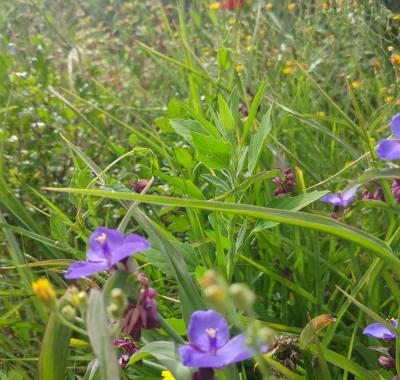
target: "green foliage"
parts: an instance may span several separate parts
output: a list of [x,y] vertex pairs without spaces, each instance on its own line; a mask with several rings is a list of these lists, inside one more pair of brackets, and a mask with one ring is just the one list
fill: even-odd
[[[284,1],[245,1],[239,12],[210,8],[211,0],[154,1],[96,0],[72,2],[14,0],[2,2],[0,9],[0,225],[2,233],[1,269],[1,379],[63,379],[118,378],[159,379],[161,370],[169,369],[178,380],[190,379],[190,373],[179,361],[177,350],[184,337],[192,311],[214,307],[199,284],[206,271],[215,268],[227,287],[233,283],[246,283],[257,297],[251,314],[225,311],[234,330],[247,330],[257,322],[281,334],[300,339],[301,358],[293,371],[276,352],[264,360],[256,359],[260,372],[264,366],[292,379],[355,379],[393,378],[393,373],[379,368],[378,355],[366,348],[379,343],[362,335],[364,325],[398,315],[400,296],[399,288],[400,208],[390,188],[393,180],[400,177],[396,164],[377,161],[375,143],[389,135],[388,125],[399,104],[398,65],[392,57],[399,54],[400,28],[397,1],[299,1],[291,11]],[[128,367],[121,371],[112,339],[118,336],[118,328],[112,328],[107,310],[113,288],[121,288],[131,303],[141,298],[136,278],[119,271],[111,277],[106,272],[76,283],[80,291],[91,294],[88,307],[73,305],[78,314],[74,329],[46,309],[32,293],[32,281],[45,275],[61,295],[72,290],[62,274],[73,260],[85,258],[88,237],[95,228],[102,225],[147,236],[153,248],[137,256],[138,265],[158,293],[161,330],[146,330]],[[331,218],[331,209],[318,200],[329,191],[335,192],[357,186],[358,195],[340,221]],[[245,364],[217,372],[218,380],[256,379],[267,376]],[[286,167],[292,169],[293,181],[305,184],[280,197],[273,195]],[[359,199],[364,189],[374,193],[380,185],[386,202]],[[311,322],[326,314],[336,314],[336,322],[314,329]],[[142,195],[132,190],[140,178],[149,182]]]

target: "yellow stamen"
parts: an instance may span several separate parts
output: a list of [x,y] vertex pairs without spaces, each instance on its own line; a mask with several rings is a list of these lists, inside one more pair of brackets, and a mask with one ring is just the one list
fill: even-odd
[[216,337],[216,329],[210,328],[211,329],[206,329],[206,331],[209,337],[214,338]]
[[107,236],[104,232],[102,233],[98,236],[96,240],[100,242],[100,244],[104,244],[105,240],[106,242]]

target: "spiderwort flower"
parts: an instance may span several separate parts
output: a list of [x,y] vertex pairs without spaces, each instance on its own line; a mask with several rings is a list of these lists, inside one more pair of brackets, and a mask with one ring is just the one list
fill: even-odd
[[379,144],[376,151],[379,159],[384,160],[396,160],[400,159],[400,113],[397,113],[392,119],[391,126],[391,130],[396,139],[382,139]]
[[150,248],[149,242],[141,236],[134,234],[130,234],[125,237],[121,232],[103,227],[99,227],[94,231],[89,240],[89,250],[87,253],[87,261],[78,261],[72,264],[68,269],[65,275],[65,279],[75,279],[92,275],[96,273],[111,269],[117,263],[129,257],[133,254]]
[[[396,333],[391,330],[386,326],[384,324],[378,323],[374,323],[369,325],[363,330],[363,334],[374,338],[388,340],[392,340],[396,338]],[[396,328],[397,328],[398,324],[398,320],[396,319],[397,320],[391,320],[387,322]]]
[[188,330],[188,336],[190,339],[190,343],[184,345],[179,348],[180,358],[185,366],[195,368],[222,368],[231,364],[245,360],[254,354],[254,350],[246,344],[247,335],[241,334],[229,340],[229,329],[227,321],[219,314],[211,309],[207,311],[197,311],[192,314]]
[[340,206],[347,207],[356,193],[356,188],[354,187],[344,192],[340,192],[337,194],[332,193],[328,194],[320,199],[320,201],[327,203],[329,203],[335,206]]

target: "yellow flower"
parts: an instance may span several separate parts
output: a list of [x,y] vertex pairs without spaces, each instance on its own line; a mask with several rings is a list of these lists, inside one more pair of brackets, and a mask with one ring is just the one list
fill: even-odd
[[322,5],[322,8],[325,10],[329,9],[329,3],[324,2]]
[[388,96],[385,98],[385,102],[387,103],[391,103],[393,100],[394,99],[393,96]]
[[170,371],[162,371],[161,373],[163,380],[176,380],[175,378]]
[[247,45],[245,49],[246,49],[247,52],[250,52],[252,50],[252,46],[251,45]]
[[295,69],[291,66],[288,66],[286,67],[282,70],[283,74],[288,75],[292,74],[293,73]]
[[359,81],[353,81],[352,83],[351,81],[351,86],[353,89],[357,89],[361,87],[362,83]]
[[106,115],[102,112],[100,112],[97,116],[99,120],[104,121],[106,119]]
[[325,117],[326,116],[325,112],[321,111],[320,111],[316,113],[317,116],[323,118],[321,117]]
[[395,103],[396,106],[400,106],[400,99],[397,99]]
[[235,68],[237,70],[235,71],[239,73],[242,72],[244,69],[244,65],[242,64],[237,64]]
[[400,14],[397,14],[392,17],[394,21],[395,20],[397,21],[400,20]]
[[229,24],[232,25],[236,23],[236,19],[234,18],[230,18],[228,21]]
[[295,10],[296,6],[296,4],[292,2],[290,3],[289,3],[287,7],[288,9],[288,10],[292,11]]
[[204,49],[203,55],[206,57],[210,56],[212,52],[213,51],[209,48],[205,48],[207,49]]
[[221,8],[221,3],[219,2],[214,2],[210,4],[210,9],[213,10],[217,10]]
[[265,8],[268,10],[271,10],[273,8],[273,4],[270,2],[265,4]]
[[378,90],[378,91],[380,94],[384,94],[386,91],[386,87],[380,87]]
[[391,57],[391,61],[393,65],[397,65],[400,64],[400,55],[398,54],[393,54]]
[[50,283],[47,278],[42,278],[32,283],[32,287],[33,291],[40,301],[45,305],[49,307],[51,307],[55,305],[56,297],[56,295]]

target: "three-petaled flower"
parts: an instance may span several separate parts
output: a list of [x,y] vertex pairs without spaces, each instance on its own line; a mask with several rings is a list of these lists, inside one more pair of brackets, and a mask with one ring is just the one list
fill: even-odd
[[[179,348],[180,358],[185,366],[195,368],[222,368],[234,363],[246,360],[255,354],[255,350],[246,344],[247,337],[245,334],[241,334],[231,339],[227,321],[219,314],[211,309],[207,311],[197,311],[192,314],[188,330],[188,336],[190,339],[190,343],[184,345]],[[261,348],[263,352],[269,348],[265,346]]]
[[376,151],[378,157],[382,160],[396,160],[400,159],[400,113],[398,113],[392,118],[391,127],[392,134],[397,138],[393,139],[382,139],[379,144]]
[[[363,330],[363,334],[371,337],[381,339],[388,340],[392,340],[396,338],[396,333],[383,324],[381,323],[374,323],[369,325]],[[397,328],[398,324],[398,320],[396,319],[397,320],[392,320],[388,321],[389,324],[396,328]]]
[[337,194],[332,193],[328,194],[320,199],[320,201],[327,203],[329,203],[335,206],[338,206],[347,207],[356,193],[356,188],[354,187],[346,191],[337,193]]
[[130,234],[125,237],[121,232],[103,227],[99,227],[94,231],[89,240],[89,249],[87,253],[87,261],[78,261],[72,264],[68,269],[65,275],[65,279],[75,279],[90,275],[110,269],[119,262],[129,257],[133,254],[150,248],[149,242],[144,238],[136,234]]

